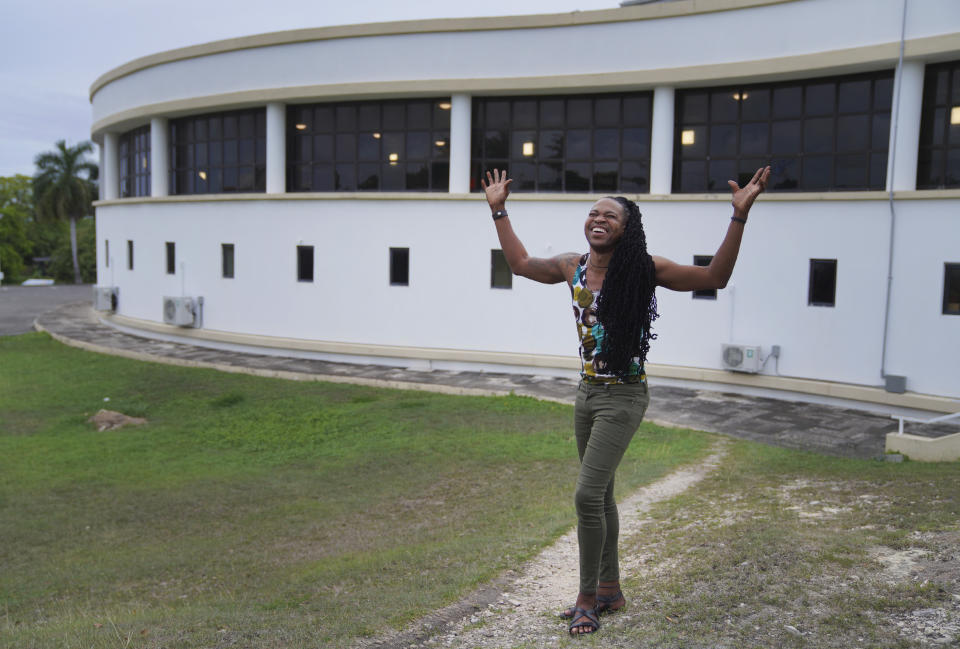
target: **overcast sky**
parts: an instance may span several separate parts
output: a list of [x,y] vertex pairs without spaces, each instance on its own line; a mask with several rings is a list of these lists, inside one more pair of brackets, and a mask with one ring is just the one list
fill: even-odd
[[91,112],[88,95],[92,81],[109,70],[138,57],[175,48],[228,38],[288,29],[373,22],[433,18],[548,13],[619,7],[619,0],[452,0],[399,2],[395,0],[312,0],[2,0],[0,21],[0,176],[34,173],[33,159],[38,153],[53,149],[55,141],[65,138],[71,145],[90,138]]

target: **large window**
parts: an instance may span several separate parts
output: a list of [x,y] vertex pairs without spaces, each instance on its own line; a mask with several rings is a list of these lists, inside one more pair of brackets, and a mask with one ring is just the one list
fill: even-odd
[[769,189],[792,191],[879,190],[885,187],[893,77],[891,72],[770,84],[677,91],[673,188],[676,193],[728,192],[727,180],[733,179],[742,185],[750,179],[757,168],[769,164],[772,168]]
[[146,125],[123,134],[119,138],[120,197],[134,197],[149,196],[151,192],[150,183],[151,166],[150,157],[150,126]]
[[252,109],[188,117],[170,121],[171,159],[170,188],[172,194],[186,194],[264,192],[266,172],[266,142],[265,109]]
[[449,99],[396,100],[289,106],[287,116],[287,182],[289,191],[447,191],[449,184],[450,115],[451,105]]
[[649,191],[649,166],[652,93],[639,93],[552,97],[475,98],[473,102],[471,189],[478,189],[482,173],[495,168],[506,169],[513,180],[511,188],[515,191],[558,192],[612,192],[641,193]]
[[920,140],[918,155],[917,187],[924,189],[949,188],[960,187],[960,60],[948,63],[928,66],[925,73]]

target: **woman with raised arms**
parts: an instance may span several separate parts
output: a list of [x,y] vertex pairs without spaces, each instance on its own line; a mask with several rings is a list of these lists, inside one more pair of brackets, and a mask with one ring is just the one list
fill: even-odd
[[618,552],[619,519],[613,495],[615,471],[650,402],[644,366],[652,335],[651,324],[657,316],[655,289],[657,285],[677,292],[724,288],[733,272],[750,207],[769,182],[770,167],[760,168],[743,188],[731,179],[733,214],[724,240],[708,266],[683,265],[649,253],[637,204],[623,197],[603,197],[592,205],[583,227],[589,252],[561,254],[551,258],[531,258],[514,232],[505,208],[512,180],[495,168],[482,182],[504,254],[513,273],[546,284],[566,282],[570,288],[580,342],[581,378],[575,405],[575,435],[581,464],[575,491],[580,564],[580,586],[575,604],[561,614],[570,620],[569,632],[574,635],[598,631],[600,613],[621,609],[626,603],[620,588]]

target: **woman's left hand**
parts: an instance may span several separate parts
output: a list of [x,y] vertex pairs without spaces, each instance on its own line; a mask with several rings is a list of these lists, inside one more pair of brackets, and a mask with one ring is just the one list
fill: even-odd
[[753,203],[759,194],[765,190],[768,182],[771,170],[769,166],[757,170],[752,179],[742,188],[733,180],[729,180],[728,183],[733,194],[732,201],[735,216],[746,217]]

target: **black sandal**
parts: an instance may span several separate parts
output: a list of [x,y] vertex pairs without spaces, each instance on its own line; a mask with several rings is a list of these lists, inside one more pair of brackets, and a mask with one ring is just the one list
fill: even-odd
[[598,615],[595,609],[591,609],[587,610],[579,607],[574,607],[574,611],[571,622],[568,628],[568,632],[573,636],[584,635],[597,632],[600,627]]
[[[615,612],[623,608],[626,604],[622,591],[618,590],[614,595],[610,596],[597,595],[597,604],[595,608],[598,614],[605,612]],[[624,604],[617,608],[613,608],[613,604],[619,600],[624,598]]]

